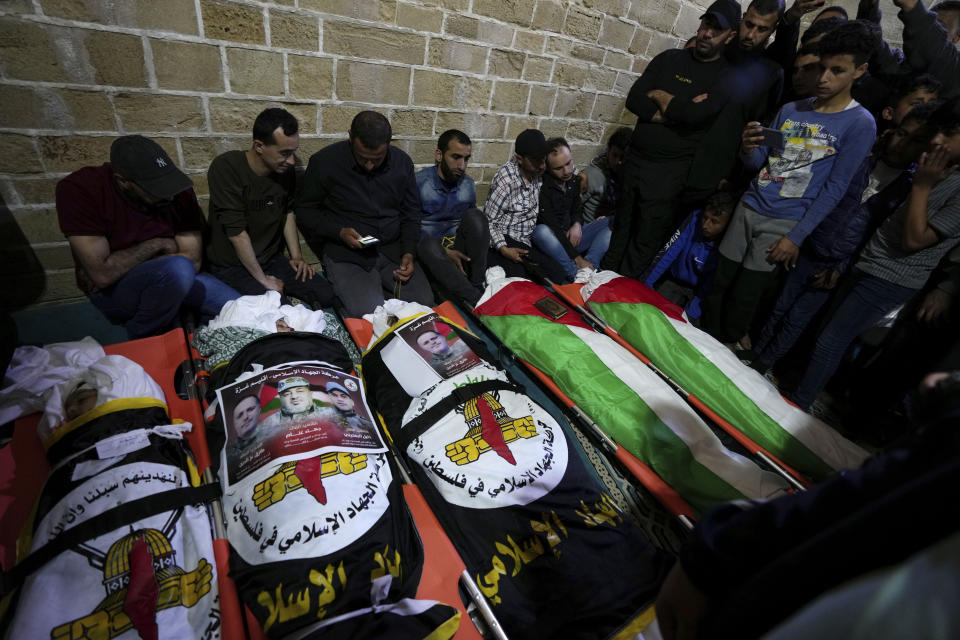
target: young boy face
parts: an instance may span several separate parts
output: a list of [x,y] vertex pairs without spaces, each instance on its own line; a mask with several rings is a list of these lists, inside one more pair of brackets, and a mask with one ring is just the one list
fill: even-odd
[[895,126],[899,126],[907,114],[913,107],[930,102],[938,98],[938,93],[931,91],[926,87],[919,87],[898,100],[896,104],[883,109],[881,113],[882,118],[889,121]]
[[853,56],[849,54],[837,54],[822,57],[819,64],[820,74],[815,96],[822,100],[827,100],[845,91],[849,91],[854,81],[862,75],[867,69],[866,63],[859,66],[855,65]]
[[701,222],[701,233],[706,241],[712,241],[719,240],[722,236],[729,222],[731,215],[730,210],[718,209],[708,205],[703,212]]
[[930,149],[940,146],[946,147],[949,153],[949,164],[960,164],[960,126],[955,129],[937,133],[931,141]]
[[892,129],[881,152],[881,159],[891,167],[900,168],[905,168],[917,160],[922,152],[927,148],[929,141],[929,131],[924,136],[924,126],[916,120],[907,119],[898,126]]

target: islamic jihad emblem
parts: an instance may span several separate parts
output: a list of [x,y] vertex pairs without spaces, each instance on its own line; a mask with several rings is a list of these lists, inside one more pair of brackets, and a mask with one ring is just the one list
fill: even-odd
[[462,412],[467,426],[467,434],[458,441],[446,445],[446,456],[457,465],[464,465],[474,462],[483,454],[491,450],[512,465],[516,465],[516,461],[507,444],[519,438],[530,438],[537,435],[535,423],[531,415],[515,419],[507,414],[506,410],[496,397],[488,392],[466,402],[458,412]]
[[158,637],[156,617],[158,611],[177,606],[192,607],[211,590],[213,568],[206,559],[201,558],[193,571],[186,572],[176,565],[176,554],[169,540],[175,531],[175,524],[183,511],[176,510],[161,531],[156,529],[143,529],[132,531],[112,544],[106,554],[87,545],[81,545],[74,550],[86,556],[91,566],[104,572],[102,581],[107,595],[90,615],[56,627],[51,633],[52,640],[94,639],[105,640],[118,636],[133,627],[144,640]]

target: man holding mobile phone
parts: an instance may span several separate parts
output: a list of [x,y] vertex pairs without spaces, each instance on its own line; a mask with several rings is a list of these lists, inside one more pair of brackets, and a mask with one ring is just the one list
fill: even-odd
[[304,186],[297,203],[297,222],[308,242],[323,259],[324,269],[348,315],[356,318],[371,312],[384,302],[384,296],[433,305],[433,295],[424,273],[416,267],[415,258],[420,232],[420,203],[411,159],[405,152],[391,145],[392,129],[386,117],[374,111],[362,111],[352,120],[348,140],[332,144],[311,156],[304,178]]

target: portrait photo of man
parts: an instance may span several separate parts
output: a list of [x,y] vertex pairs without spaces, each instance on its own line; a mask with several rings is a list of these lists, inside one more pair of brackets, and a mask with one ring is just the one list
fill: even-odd
[[475,365],[480,360],[462,340],[451,331],[453,339],[449,340],[437,330],[434,325],[427,325],[431,328],[421,331],[416,337],[416,345],[429,364],[437,373],[445,378],[450,377]]

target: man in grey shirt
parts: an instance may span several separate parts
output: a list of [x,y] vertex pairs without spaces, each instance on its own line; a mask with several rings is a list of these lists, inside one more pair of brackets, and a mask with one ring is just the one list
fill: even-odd
[[812,356],[800,383],[790,399],[803,409],[808,409],[835,371],[848,347],[858,335],[892,310],[911,299],[924,284],[941,259],[960,242],[960,174],[955,170],[960,158],[960,98],[955,98],[937,110],[930,122],[936,129],[929,151],[922,156],[916,171],[910,197],[878,230],[868,243],[838,296],[839,303],[818,338]]

